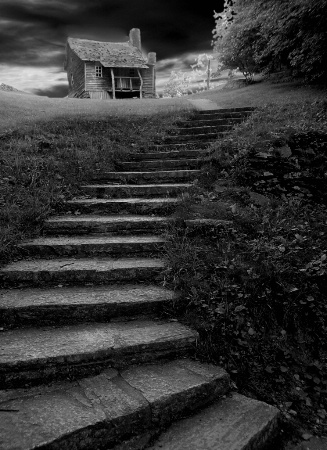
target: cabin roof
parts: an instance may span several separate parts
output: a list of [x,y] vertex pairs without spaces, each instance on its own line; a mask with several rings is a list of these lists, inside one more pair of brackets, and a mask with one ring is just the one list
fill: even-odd
[[77,55],[81,59],[85,61],[99,61],[104,67],[147,68],[146,61],[140,50],[132,45],[128,42],[119,43],[111,42],[106,42],[73,38],[68,38],[68,43],[70,47]]

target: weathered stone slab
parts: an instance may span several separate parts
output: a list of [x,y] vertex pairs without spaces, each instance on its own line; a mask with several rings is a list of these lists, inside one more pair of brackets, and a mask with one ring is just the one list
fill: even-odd
[[221,110],[216,110],[218,111],[204,111],[198,112],[198,116],[194,118],[196,119],[194,120],[200,119],[198,120],[207,119],[212,119],[216,118],[217,119],[238,118],[246,119],[248,116],[252,114],[252,111],[230,112],[218,112]]
[[32,389],[30,395],[20,396],[17,391],[16,397],[2,404],[2,407],[10,411],[1,412],[0,430],[1,436],[1,450],[30,450],[38,448],[45,448],[53,450],[92,449],[114,445],[138,432],[145,432],[151,425],[150,409],[146,400],[136,393],[128,392],[115,381],[119,376],[116,371],[108,370],[100,375],[84,379],[74,383],[67,383],[61,387],[59,383],[55,389],[44,389],[33,395]]
[[160,171],[152,172],[154,171],[142,172],[104,172],[100,174],[96,177],[96,180],[115,181],[126,183],[139,184],[143,184],[148,181],[153,183],[172,182],[179,182],[192,180],[198,176],[200,172],[199,170],[193,170],[180,170]]
[[175,210],[178,198],[173,197],[171,198],[139,198],[117,199],[77,199],[66,201],[65,206],[66,210],[77,210],[83,213],[94,213],[98,214],[101,213],[117,213],[121,214],[125,213],[140,214],[168,214]]
[[[196,404],[202,406],[214,400],[211,396],[212,391],[218,391],[223,395],[229,388],[228,375],[221,369],[206,365],[201,368],[199,363],[184,359],[162,364],[133,367],[121,374],[113,369],[104,370],[97,376],[85,378],[75,382],[63,382],[50,385],[30,388],[28,391],[21,389],[0,392],[1,408],[11,411],[1,411],[0,431],[3,450],[31,450],[37,448],[44,448],[59,450],[109,448],[130,449],[143,448],[149,443],[149,439],[160,430],[160,426],[169,425],[177,417],[188,413]],[[134,383],[141,384],[142,390],[133,387]],[[168,410],[172,411],[173,415],[167,415]],[[129,384],[126,379],[130,379],[133,384]],[[140,376],[144,377],[145,383],[141,380]],[[150,399],[144,395],[143,390]]]
[[185,159],[175,159],[171,160],[167,159],[163,160],[144,160],[141,162],[123,162],[120,164],[120,168],[125,171],[129,170],[134,171],[145,171],[143,170],[152,171],[157,171],[164,170],[181,168],[182,169],[196,169],[200,167],[202,160],[197,158],[198,159],[183,158]]
[[198,337],[196,332],[176,322],[152,321],[138,321],[88,324],[59,327],[33,328],[1,332],[0,361],[0,383],[2,387],[19,386],[26,382],[36,382],[54,378],[61,378],[68,376],[86,374],[98,371],[104,366],[117,368],[139,363],[152,361],[165,357],[172,357],[189,353]]
[[146,160],[146,161],[159,159],[164,160],[178,159],[189,158],[193,159],[206,157],[207,153],[206,149],[202,149],[190,150],[184,149],[186,150],[177,150],[161,152],[162,151],[155,152],[139,153],[130,155],[130,160],[141,161]]
[[183,134],[167,136],[165,139],[168,143],[168,141],[172,142],[191,141],[191,140],[195,141],[200,140],[213,140],[224,137],[228,132],[221,131],[217,131],[217,132],[204,133],[200,134]]
[[178,418],[183,414],[190,412],[208,403],[212,402],[221,395],[225,394],[229,387],[229,377],[227,373],[219,367],[210,365],[201,365],[201,363],[189,360],[180,360],[169,363],[164,366],[143,366],[122,372],[122,376],[129,384],[142,393],[142,395],[149,401],[151,408],[153,421],[159,426],[165,426]]
[[195,125],[187,127],[181,127],[176,130],[177,135],[178,134],[185,134],[198,135],[216,133],[227,131],[232,129],[233,125],[231,124],[220,124],[215,126],[211,125],[195,126]]
[[33,285],[56,284],[65,284],[106,283],[114,281],[133,280],[142,281],[158,277],[166,266],[163,260],[152,258],[123,258],[117,259],[96,257],[91,259],[85,258],[74,259],[74,258],[48,260],[44,259],[30,260],[25,260],[11,263],[0,270],[0,279],[4,284],[5,287],[10,286],[17,286],[18,284]]
[[[176,183],[172,184],[156,184],[134,185],[108,185],[104,184],[80,186],[86,194],[96,198],[120,198],[141,197],[145,196],[148,197],[175,196],[187,190],[192,185],[188,183]],[[143,163],[135,163],[140,165],[140,169],[144,169]]]
[[63,236],[59,237],[42,237],[28,241],[19,245],[23,252],[30,256],[39,257],[80,257],[95,256],[125,255],[137,253],[145,253],[149,252],[154,253],[162,251],[165,240],[162,237],[153,235],[139,236],[103,236],[77,236],[67,237]]
[[117,233],[121,234],[130,233],[147,232],[155,230],[163,230],[172,220],[166,217],[138,215],[83,215],[66,215],[64,216],[51,217],[44,223],[44,231],[48,234],[77,234],[100,233]]
[[181,126],[187,128],[192,127],[211,126],[228,125],[232,125],[234,126],[235,124],[243,122],[244,119],[240,117],[238,118],[216,118],[215,115],[213,119],[205,119],[201,120],[201,118],[200,118],[196,120],[195,119],[187,121],[181,123]]
[[209,140],[207,141],[191,141],[179,143],[168,143],[158,144],[152,145],[148,147],[148,150],[165,151],[177,150],[194,149],[204,149],[214,142]]
[[251,113],[258,108],[254,107],[248,107],[250,106],[246,107],[228,108],[218,108],[215,110],[205,110],[199,111],[196,113],[200,115],[207,114],[214,114],[221,113],[219,114],[239,113]]
[[59,287],[47,289],[16,289],[0,291],[0,323],[2,327],[8,327],[12,328],[26,326],[57,325],[96,321],[101,322],[107,322],[116,317],[126,317],[142,315],[156,312],[165,305],[178,300],[178,295],[172,291],[154,285],[124,285],[122,286],[96,286],[74,287]]
[[265,403],[244,397],[238,394],[233,394],[233,396],[224,399],[210,406],[191,417],[182,420],[173,424],[167,431],[163,433],[154,445],[149,448],[152,450],[219,450],[261,450],[278,432],[279,411],[275,408]]

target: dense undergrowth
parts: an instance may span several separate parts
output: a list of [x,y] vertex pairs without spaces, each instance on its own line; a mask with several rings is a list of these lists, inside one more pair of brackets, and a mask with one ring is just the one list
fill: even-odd
[[196,328],[201,335],[197,350],[199,359],[220,363],[229,371],[237,388],[241,391],[278,406],[287,418],[294,422],[303,433],[306,428],[318,433],[326,432],[327,404],[327,201],[326,191],[327,171],[327,102],[322,100],[291,105],[268,105],[259,109],[244,123],[239,125],[227,138],[212,145],[212,152],[193,190],[186,194],[177,214],[180,219],[205,218],[229,220],[231,224],[224,226],[211,222],[196,229],[187,229],[183,220],[169,231],[167,249],[169,264],[165,283],[180,291],[187,302],[186,310],[175,308],[180,319]]
[[157,114],[152,117],[126,116],[105,117],[101,120],[71,119],[58,119],[50,122],[37,124],[29,130],[17,131],[0,140],[0,262],[6,262],[18,256],[16,245],[23,239],[38,234],[44,221],[49,215],[58,212],[63,201],[79,193],[79,185],[95,176],[97,171],[114,170],[116,163],[125,158],[128,153],[145,149],[155,141],[160,141],[173,126],[173,122],[183,116],[183,112]]

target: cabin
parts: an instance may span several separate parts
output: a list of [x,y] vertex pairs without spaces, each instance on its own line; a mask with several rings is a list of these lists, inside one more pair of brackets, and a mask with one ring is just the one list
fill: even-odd
[[128,41],[120,43],[114,42],[105,42],[73,38],[68,37],[66,47],[66,56],[64,68],[67,72],[69,87],[68,97],[75,98],[101,99],[106,100],[122,98],[153,98],[157,95],[155,83],[156,79],[155,67],[156,61],[156,53],[152,52],[148,53],[147,58],[142,54],[141,43],[141,34],[139,29],[133,28],[130,32]]

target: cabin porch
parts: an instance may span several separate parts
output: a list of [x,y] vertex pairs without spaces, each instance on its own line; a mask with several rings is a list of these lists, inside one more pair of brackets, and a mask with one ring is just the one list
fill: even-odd
[[91,66],[88,66],[86,84],[86,89],[89,93],[91,99],[99,99],[106,100],[120,98],[131,98],[135,97],[142,98],[143,94],[142,90],[143,86],[143,80],[141,70],[136,68],[109,68],[95,63]]

